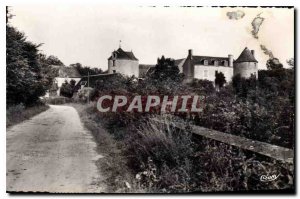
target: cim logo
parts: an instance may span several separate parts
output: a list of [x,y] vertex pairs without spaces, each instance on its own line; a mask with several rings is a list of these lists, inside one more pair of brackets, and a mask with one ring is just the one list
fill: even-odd
[[275,175],[276,174],[272,175],[263,175],[260,177],[260,181],[264,182],[268,182],[276,180],[279,176],[281,174]]

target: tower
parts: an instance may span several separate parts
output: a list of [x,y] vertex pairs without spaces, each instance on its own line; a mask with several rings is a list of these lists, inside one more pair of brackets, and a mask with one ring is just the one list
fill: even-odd
[[255,52],[256,51],[252,50],[251,51],[246,47],[242,52],[238,58],[238,59],[234,61],[233,68],[233,70],[234,76],[238,74],[239,74],[244,78],[249,78],[252,76],[250,75],[255,75],[256,79],[258,76],[258,72],[257,65],[258,61],[255,58]]
[[109,74],[118,73],[129,76],[133,76],[138,77],[139,73],[139,60],[134,56],[133,52],[125,51],[123,49],[119,48],[118,50],[113,51],[111,55],[108,59],[108,72]]
[[188,56],[185,61],[185,62],[182,67],[183,67],[183,73],[185,74],[185,78],[184,82],[187,83],[191,83],[194,78],[194,72],[193,57],[193,53],[192,49],[189,49],[188,52]]

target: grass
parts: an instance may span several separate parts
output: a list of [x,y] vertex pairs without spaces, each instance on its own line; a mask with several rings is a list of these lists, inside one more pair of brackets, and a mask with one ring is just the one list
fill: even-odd
[[78,112],[81,120],[86,128],[91,132],[97,143],[97,152],[105,157],[100,159],[95,163],[103,176],[104,174],[105,178],[104,183],[106,184],[107,190],[105,190],[109,193],[142,192],[137,189],[134,177],[129,170],[127,166],[127,159],[123,156],[123,151],[125,147],[123,142],[118,141],[114,139],[112,135],[107,132],[102,126],[101,122],[97,118],[97,113],[93,111],[94,109],[93,105],[79,104],[72,103],[67,105],[69,105],[75,108]]
[[49,107],[49,106],[44,104],[40,104],[33,106],[29,107],[26,107],[22,104],[18,104],[20,105],[16,105],[8,107],[6,111],[6,127],[9,127],[17,124],[29,119],[38,114],[42,112],[47,110]]
[[[180,118],[170,115],[161,116],[157,115],[153,116],[155,120],[164,121],[164,124],[155,122],[148,117],[151,115],[139,115],[123,113],[100,113],[96,111],[94,105],[82,105],[74,104],[73,106],[77,109],[84,124],[93,134],[99,145],[98,146],[99,153],[105,155],[105,161],[101,160],[97,162],[98,167],[107,176],[106,183],[111,188],[110,192],[174,193],[201,192],[238,191],[288,189],[293,189],[294,185],[293,181],[294,177],[293,165],[270,160],[264,157],[260,157],[254,154],[226,144],[201,137],[192,135],[189,131],[189,123],[184,123],[187,129],[181,130],[173,126],[173,122],[179,120],[183,122]],[[258,180],[261,175],[272,175],[275,174],[281,174],[278,180],[270,182],[262,182]]]

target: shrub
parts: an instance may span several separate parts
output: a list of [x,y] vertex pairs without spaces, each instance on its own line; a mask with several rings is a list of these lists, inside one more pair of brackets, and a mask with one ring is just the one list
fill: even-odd
[[6,126],[8,127],[14,125],[32,117],[50,108],[42,103],[38,103],[37,105],[29,107],[25,107],[22,103],[17,105],[12,106],[8,106],[6,112]]

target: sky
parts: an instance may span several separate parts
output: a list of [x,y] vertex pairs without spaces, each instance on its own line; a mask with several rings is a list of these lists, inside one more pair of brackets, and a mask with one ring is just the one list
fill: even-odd
[[[139,64],[155,64],[158,57],[163,56],[178,59],[187,57],[188,49],[193,49],[194,55],[227,57],[231,53],[236,60],[245,47],[255,50],[255,54],[259,69],[265,69],[268,57],[260,48],[260,44],[265,46],[285,65],[287,59],[294,58],[294,10],[285,8],[216,8],[204,7],[200,8],[174,7],[149,7],[127,6],[97,5],[74,5],[70,6],[64,5],[56,6],[48,5],[23,6],[19,5],[11,8],[12,12],[15,16],[10,23],[26,34],[28,40],[38,44],[43,43],[40,49],[43,54],[56,56],[66,65],[81,63],[82,65],[107,69],[107,60],[113,50],[118,49],[121,41],[121,48],[126,51],[132,51],[139,60]],[[251,22],[259,13],[264,19],[256,38],[251,34],[252,28]],[[231,19],[227,16],[227,12],[238,11],[245,14],[238,19]]]

